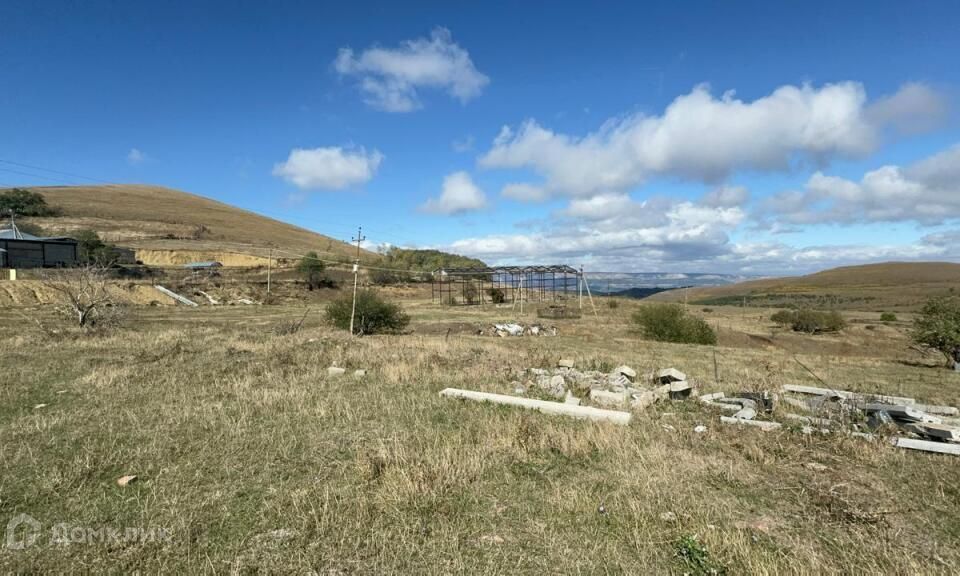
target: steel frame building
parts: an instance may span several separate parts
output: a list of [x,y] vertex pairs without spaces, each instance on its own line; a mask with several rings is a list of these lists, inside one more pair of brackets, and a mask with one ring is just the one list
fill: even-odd
[[493,302],[490,290],[499,289],[505,302],[512,303],[521,300],[525,302],[542,302],[579,299],[581,291],[582,271],[567,265],[531,265],[527,266],[510,266],[447,268],[438,269],[433,272],[431,292],[433,302],[448,305],[485,305]]

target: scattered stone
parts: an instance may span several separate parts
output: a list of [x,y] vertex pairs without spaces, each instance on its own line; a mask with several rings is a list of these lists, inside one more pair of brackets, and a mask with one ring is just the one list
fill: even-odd
[[117,484],[122,487],[130,485],[138,480],[138,475],[126,475],[117,479]]
[[573,368],[574,366],[574,360],[570,359],[560,359],[557,364],[559,368]]
[[618,407],[623,405],[627,399],[627,394],[620,392],[614,392],[594,389],[590,391],[590,400],[599,405],[604,406],[614,406]]
[[366,370],[362,369],[358,369],[354,371],[353,376],[356,378],[360,379],[365,377],[366,375]]
[[662,521],[669,522],[673,522],[677,521],[677,515],[674,513],[669,511],[667,512],[662,512],[659,516]]
[[666,368],[668,369],[663,369],[657,372],[656,379],[662,384],[667,384],[671,382],[685,381],[687,376],[683,373],[673,368]]
[[754,401],[763,411],[768,413],[773,411],[775,409],[778,399],[777,395],[768,391],[754,392],[745,391],[737,394],[738,397],[750,399]]
[[515,386],[513,390],[514,394],[519,395],[525,395],[527,391],[527,389],[523,386],[519,384]]
[[655,392],[651,391],[645,391],[632,396],[631,407],[635,410],[642,410],[657,402],[658,398]]
[[34,411],[35,410],[44,408],[48,406],[49,405],[45,403],[41,403],[33,406]]
[[531,368],[530,367],[529,372],[535,375],[545,375],[549,374],[549,371],[544,369],[538,368]]
[[819,472],[826,472],[829,468],[825,465],[815,462],[808,462],[803,466],[811,470]]
[[669,388],[669,395],[671,399],[677,400],[689,398],[693,390],[693,386],[685,381],[678,381],[676,382],[672,382],[668,384]]
[[763,421],[736,418],[721,416],[720,420],[722,423],[746,425],[760,428],[764,431],[769,431],[777,429],[781,427],[781,424],[777,422]]
[[553,376],[540,376],[536,385],[551,395],[557,398],[564,398],[566,391],[566,384],[563,376],[558,374]]
[[343,368],[337,367],[329,367],[327,370],[327,375],[331,377],[337,377],[343,375],[347,371]]
[[706,426],[704,425],[698,425],[693,429],[695,433],[704,433],[708,430]]
[[614,371],[614,373],[621,375],[633,381],[637,378],[637,372],[633,369],[625,365],[617,367]]

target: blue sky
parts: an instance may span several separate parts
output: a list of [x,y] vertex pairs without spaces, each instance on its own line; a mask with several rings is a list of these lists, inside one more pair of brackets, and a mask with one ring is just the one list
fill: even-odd
[[[887,260],[960,260],[960,127],[956,120],[960,11],[956,2],[822,2],[556,3],[318,3],[56,2],[9,4],[0,5],[0,159],[108,181],[159,184],[202,194],[346,240],[361,223],[370,244],[448,248],[493,262],[563,262],[598,270],[776,273],[797,273],[843,264]],[[82,179],[0,162],[0,185],[83,184]]]

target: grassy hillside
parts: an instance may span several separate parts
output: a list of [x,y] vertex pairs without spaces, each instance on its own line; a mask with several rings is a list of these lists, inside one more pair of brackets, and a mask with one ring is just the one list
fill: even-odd
[[722,286],[685,289],[673,290],[651,296],[649,300],[682,302],[686,296],[689,302],[703,305],[746,304],[750,306],[782,307],[791,305],[866,310],[908,310],[917,308],[927,298],[948,293],[960,286],[960,264],[940,262],[889,262],[885,263],[835,268],[805,276],[757,280]]
[[[265,263],[268,247],[272,247],[297,253],[312,250],[332,258],[354,257],[356,248],[336,239],[197,195],[158,186],[140,185],[104,185],[100,186],[30,187],[44,196],[48,204],[62,212],[59,217],[31,218],[27,220],[49,230],[65,233],[86,228],[96,230],[107,241],[137,249],[139,258],[150,264],[177,264],[200,259],[217,259],[228,265],[247,265]],[[377,255],[364,251],[364,258],[379,259]]]

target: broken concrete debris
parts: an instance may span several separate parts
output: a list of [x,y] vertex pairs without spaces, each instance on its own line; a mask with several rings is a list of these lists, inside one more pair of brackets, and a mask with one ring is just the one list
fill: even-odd
[[[787,404],[830,417],[824,418],[787,414],[786,418],[795,421],[839,430],[841,433],[872,440],[874,435],[857,428],[865,425],[869,431],[898,429],[916,437],[899,437],[892,440],[896,446],[913,449],[960,455],[960,423],[955,420],[932,415],[922,408],[930,408],[944,415],[952,414],[955,407],[920,404],[911,398],[785,384],[783,391],[811,395],[814,399],[806,400],[786,396],[782,399]],[[840,427],[841,422],[849,424],[849,427]]]
[[719,420],[723,423],[745,425],[757,427],[764,431],[768,431],[778,429],[783,425],[777,422],[754,420],[743,418],[737,418],[725,416],[721,416]]
[[656,379],[662,384],[667,384],[673,382],[685,381],[687,376],[683,373],[673,368],[666,368],[657,372]]
[[617,373],[625,377],[631,381],[635,380],[637,376],[637,372],[633,369],[626,365],[622,365],[614,369],[614,373]]
[[900,437],[894,439],[894,445],[897,447],[939,453],[955,455],[960,456],[960,444],[956,444],[944,442],[929,441]]
[[[491,335],[495,335],[501,337],[517,337],[526,335],[535,336],[557,336],[557,328],[554,326],[546,327],[539,324],[526,325],[514,323],[504,323],[500,324],[493,324],[489,332]],[[484,334],[484,331],[480,329],[479,334]]]

